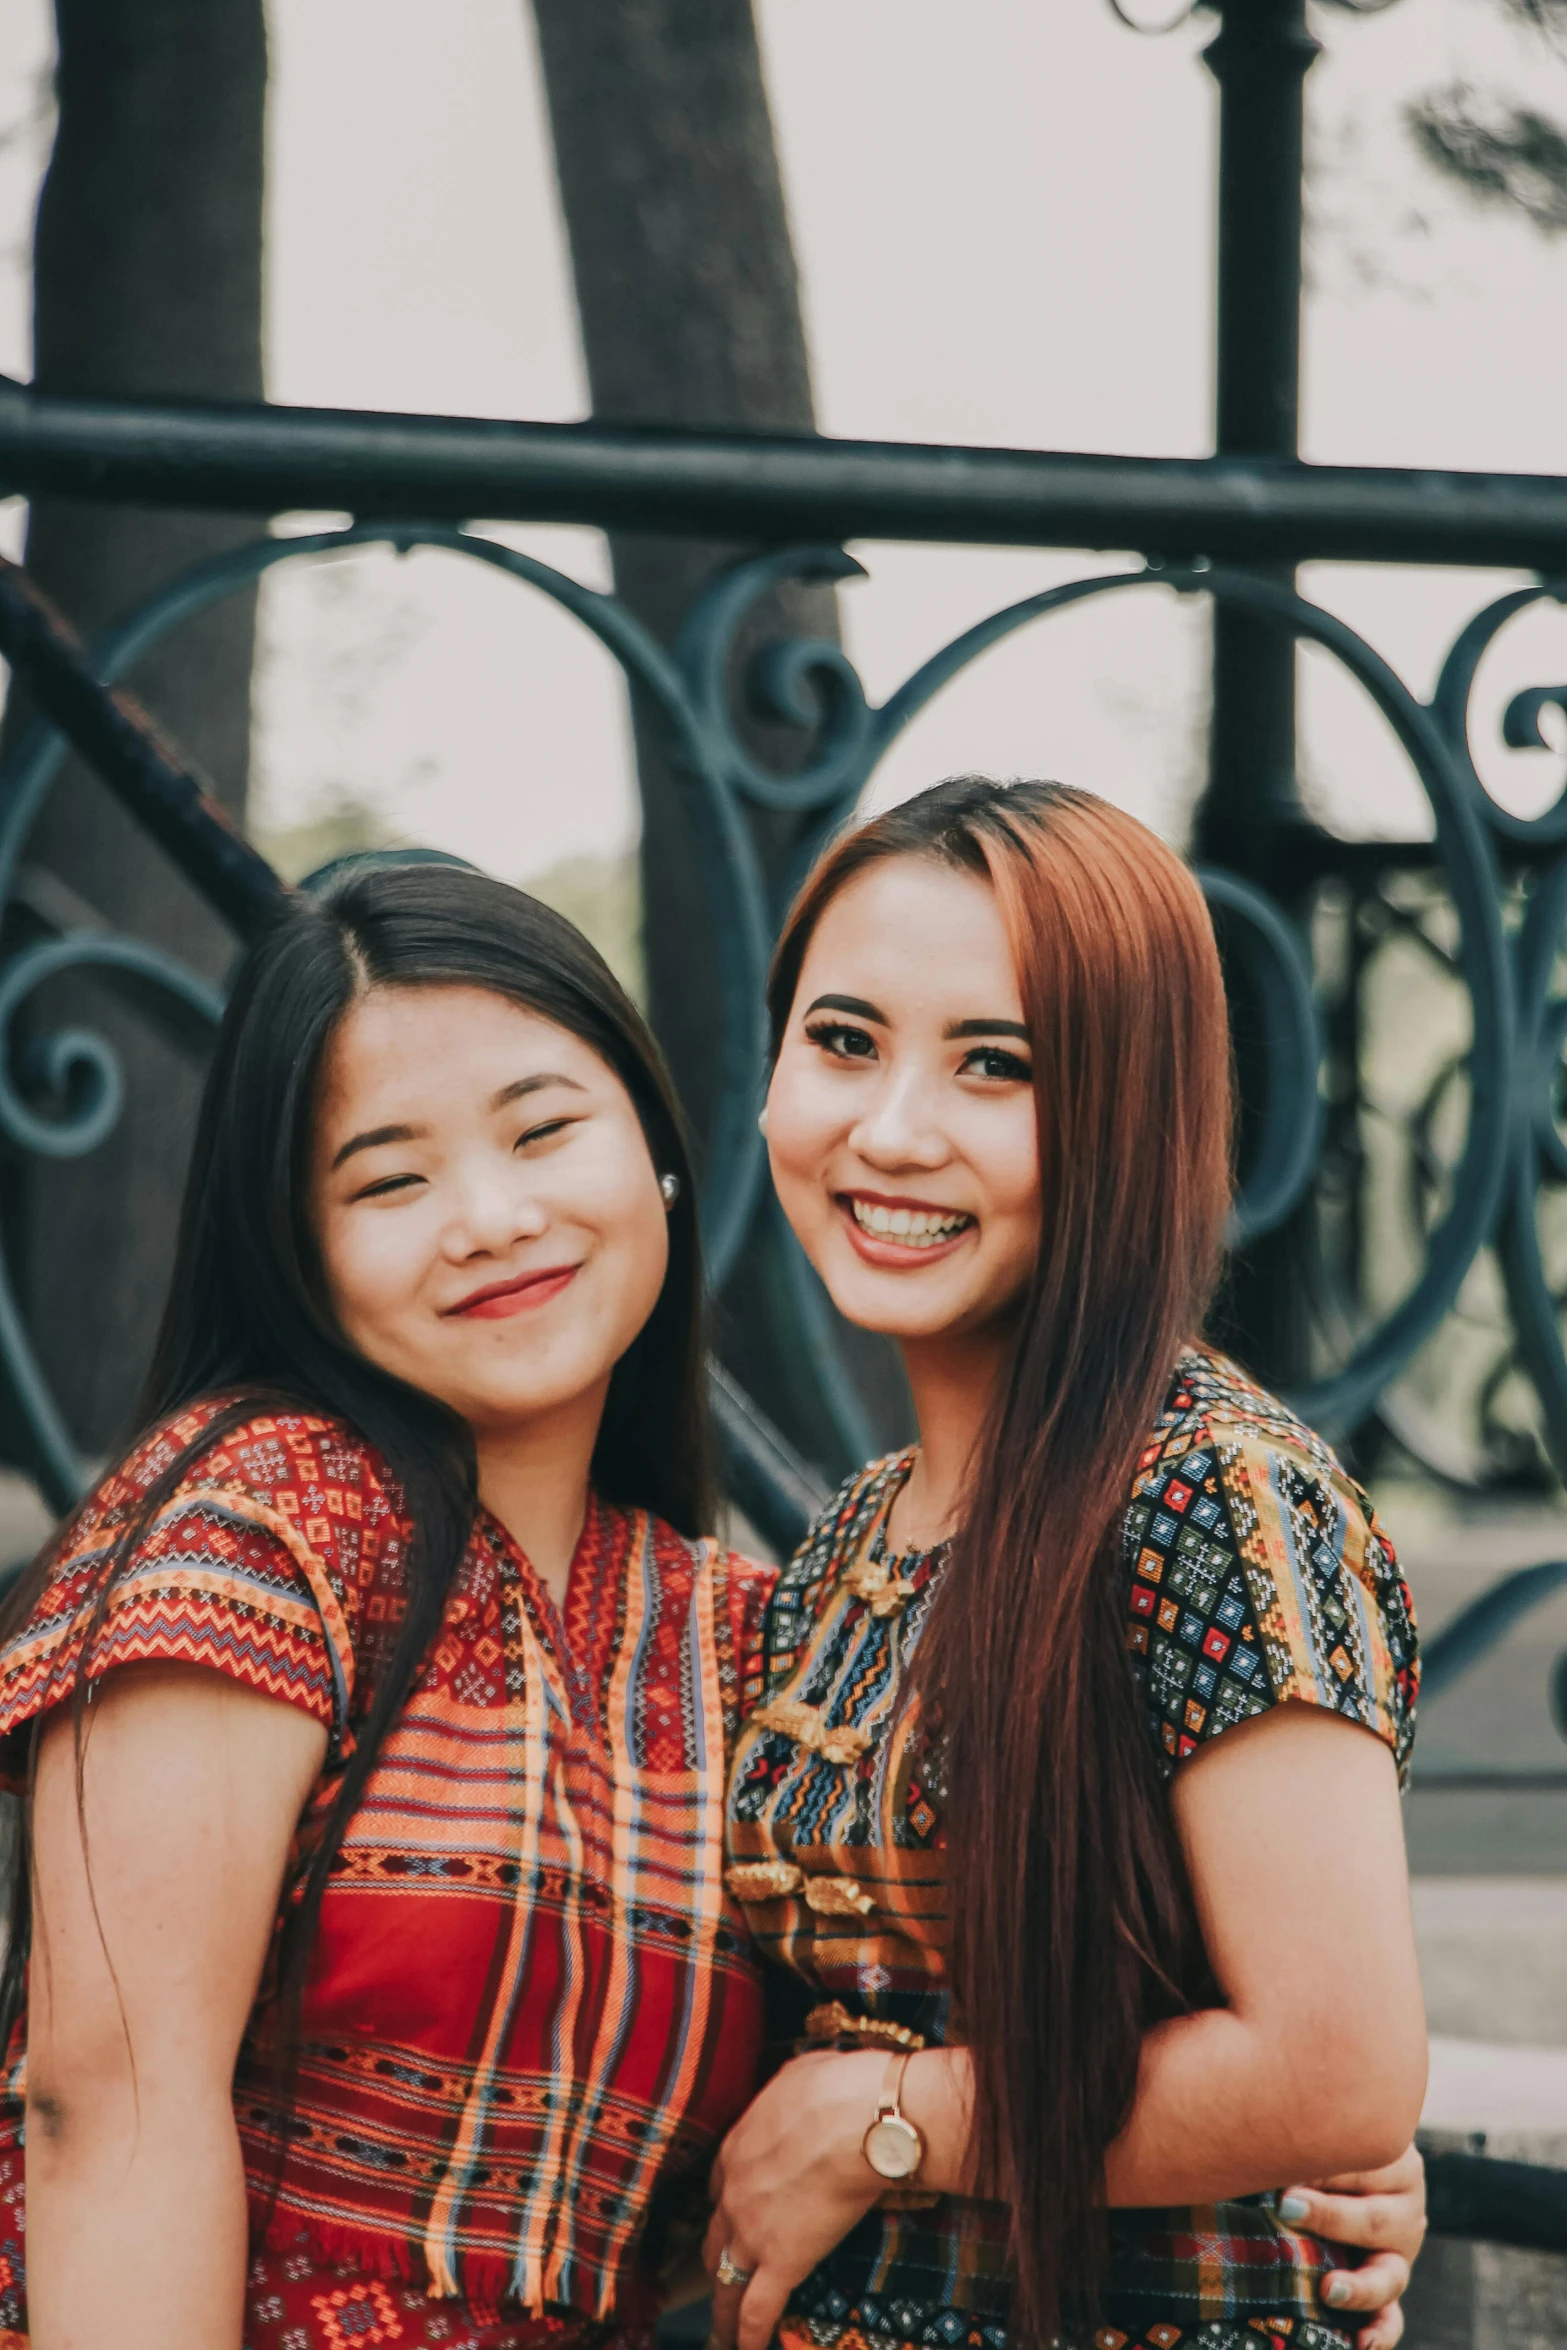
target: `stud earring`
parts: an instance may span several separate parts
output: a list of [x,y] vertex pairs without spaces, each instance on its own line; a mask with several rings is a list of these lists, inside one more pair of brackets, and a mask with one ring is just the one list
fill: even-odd
[[666,1172],[659,1179],[659,1189],[666,1211],[671,1211],[680,1194],[680,1178],[673,1172]]
[[765,1108],[759,1114],[757,1120],[757,1130],[762,1137],[766,1138],[768,1131],[768,1114]]

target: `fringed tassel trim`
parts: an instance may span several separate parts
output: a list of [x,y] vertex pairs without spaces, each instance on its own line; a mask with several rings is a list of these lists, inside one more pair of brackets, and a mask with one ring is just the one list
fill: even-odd
[[[278,2203],[260,2235],[266,2249],[284,2253],[304,2247],[325,2265],[341,2264],[365,2274],[417,2286],[432,2300],[459,2300],[478,2322],[496,2319],[507,2308],[535,2316],[543,2313],[518,2302],[512,2291],[513,2261],[500,2254],[459,2253],[454,2265],[453,2289],[443,2290],[432,2278],[422,2250],[405,2239],[299,2211]],[[593,2322],[587,2312],[582,2313],[584,2326]]]

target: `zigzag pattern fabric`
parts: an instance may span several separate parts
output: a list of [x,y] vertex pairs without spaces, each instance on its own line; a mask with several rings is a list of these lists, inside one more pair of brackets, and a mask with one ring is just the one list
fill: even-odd
[[[946,1553],[890,1556],[886,1518],[915,1460],[911,1450],[874,1464],[844,1485],[777,1582],[731,1779],[728,1808],[729,1878],[767,1958],[792,1977],[813,2038],[942,2045],[952,2020],[944,1969],[947,1899],[943,1754],[923,1730],[907,1681]],[[1407,1764],[1419,1677],[1411,1598],[1368,1500],[1317,1436],[1224,1358],[1197,1348],[1183,1356],[1136,1473],[1123,1525],[1125,1632],[1157,1762],[1167,1779],[1206,1740],[1282,1701],[1320,1704],[1370,1728]],[[1317,2299],[1323,2247],[1284,2226],[1265,2197],[1200,2210],[1113,2212],[1097,2350],[1348,2350]],[[785,2350],[1007,2350],[1009,2215],[1002,2206],[950,2197],[925,2208],[877,2208],[795,2293],[781,2331]]]
[[[751,2092],[762,2032],[759,1974],[742,1914],[721,1882],[724,1767],[738,1721],[741,1661],[755,1645],[771,1573],[632,1511],[593,1502],[561,1610],[499,1522],[481,1511],[423,1677],[381,1753],[333,1868],[306,1991],[298,2082],[275,2210],[261,2233],[273,2144],[272,2011],[265,1995],[253,2015],[236,2072],[235,2104],[258,2225],[258,2298],[246,2318],[249,2350],[287,2341],[321,2283],[321,2343],[371,2320],[354,2276],[398,2285],[390,2339],[417,2340],[401,2287],[445,2303],[484,2346],[554,2335],[585,2340],[645,2326],[651,2306],[645,2222],[656,2207],[664,2245],[700,2229],[704,2161]],[[291,1414],[256,1418],[209,1450],[138,1543],[87,1654],[93,1679],[134,1660],[187,1661],[301,1708],[328,1726],[332,1746],[299,1837],[306,1851],[373,1694],[405,1601],[408,1525],[379,1456],[338,1422]],[[28,1625],[0,1658],[0,1759],[15,1781],[25,1774],[29,1723],[68,1695],[84,1651],[109,1549],[154,1477],[211,1417],[207,1407],[162,1430],[92,1499]],[[0,2110],[0,2155],[22,2144],[25,2019]]]

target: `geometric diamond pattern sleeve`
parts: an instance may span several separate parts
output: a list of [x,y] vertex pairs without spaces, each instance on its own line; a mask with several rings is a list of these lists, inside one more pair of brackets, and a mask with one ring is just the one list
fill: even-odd
[[1404,1781],[1414,1732],[1419,1665],[1413,1606],[1389,1540],[1366,1497],[1318,1436],[1224,1357],[1195,1348],[1183,1356],[1163,1414],[1143,1454],[1123,1528],[1129,1647],[1166,1772],[1206,1740],[1282,1701],[1317,1703],[1369,1728],[1391,1747]]
[[[354,1628],[382,1537],[394,1518],[368,1451],[335,1422],[307,1414],[258,1415],[202,1456],[155,1517],[116,1577],[86,1664],[90,1681],[133,1661],[179,1662],[205,1667],[309,1713],[328,1727],[337,1753],[347,1740],[356,1676]],[[111,1551],[152,1481],[177,1449],[198,1435],[217,1407],[205,1404],[158,1430],[98,1489],[72,1529],[28,1621],[0,1653],[0,1767],[13,1785],[26,1775],[27,1725],[69,1697],[77,1676]]]

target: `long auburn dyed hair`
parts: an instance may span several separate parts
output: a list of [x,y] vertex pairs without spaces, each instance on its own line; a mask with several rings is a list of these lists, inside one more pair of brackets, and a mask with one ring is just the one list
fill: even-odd
[[939,785],[839,840],[816,865],[790,914],[770,973],[769,1008],[775,1053],[789,1018],[806,949],[824,910],[859,873],[890,858],[917,856],[988,881],[1010,938],[1031,1045],[1042,1197],[1039,1253],[1005,1374],[970,1469],[960,1526],[920,1644],[915,1685],[944,1744],[948,1785],[949,1975],[962,2033],[973,2052],[978,2175],[1013,2207],[1018,2339],[1048,2342],[1067,2303],[1091,2298],[1103,2237],[1103,2160],[1132,2110],[1143,2031],[1205,1995],[1206,1973],[1189,1885],[1126,1652],[1120,1528],[1134,1477],[1182,1348],[1197,1333],[1216,1282],[1231,1181],[1232,1083],[1225,996],[1212,924],[1191,872],[1142,824],[1095,796],[1059,784],[960,778]]

